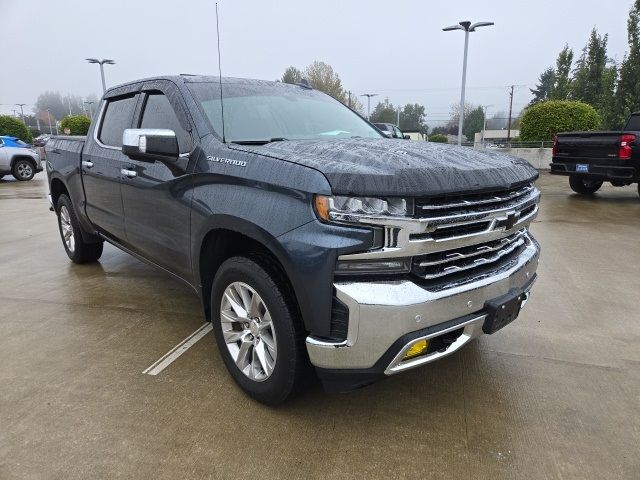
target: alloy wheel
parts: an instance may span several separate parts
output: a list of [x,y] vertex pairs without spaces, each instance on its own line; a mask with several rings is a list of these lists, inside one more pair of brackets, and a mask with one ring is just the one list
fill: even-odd
[[30,179],[33,174],[33,169],[31,165],[27,162],[20,162],[17,166],[16,171],[17,169],[18,176],[23,179]]
[[73,253],[75,249],[75,241],[74,234],[69,212],[66,206],[62,205],[60,209],[60,224],[64,243],[69,251]]
[[251,380],[259,382],[266,380],[271,376],[275,367],[277,354],[277,343],[275,330],[270,313],[265,303],[257,291],[247,284],[242,282],[234,282],[227,286],[223,294],[220,309],[220,318],[223,336],[228,350],[233,360],[240,371]]

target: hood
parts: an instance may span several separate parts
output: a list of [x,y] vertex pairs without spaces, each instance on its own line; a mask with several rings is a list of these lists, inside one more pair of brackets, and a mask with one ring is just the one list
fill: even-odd
[[277,158],[315,169],[324,174],[330,184],[333,194],[342,195],[377,196],[427,196],[473,191],[506,189],[518,184],[536,179],[539,174],[527,161],[502,153],[475,150],[470,147],[461,147],[443,144],[386,139],[340,139],[336,140],[308,140],[275,142],[261,146],[230,144],[230,148]]

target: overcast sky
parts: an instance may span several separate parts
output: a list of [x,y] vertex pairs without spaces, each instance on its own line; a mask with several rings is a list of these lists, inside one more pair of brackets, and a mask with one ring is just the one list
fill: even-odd
[[[459,100],[464,33],[442,31],[442,27],[464,20],[495,22],[495,26],[480,29],[470,36],[467,100],[475,104],[493,104],[489,112],[508,109],[507,85],[517,84],[513,107],[518,110],[530,100],[530,89],[543,69],[552,64],[566,41],[579,54],[594,26],[602,33],[609,33],[609,55],[620,61],[626,51],[626,23],[632,0],[495,0],[463,0],[440,2],[414,0],[334,1],[219,0],[223,75],[274,80],[290,65],[302,68],[314,60],[322,60],[334,66],[346,88],[357,94],[376,93],[394,103],[418,102],[426,106],[428,125],[447,118],[451,104]],[[5,55],[0,82],[0,112],[9,113],[17,102],[34,104],[40,92],[51,90],[80,95],[102,94],[98,66],[85,63],[87,57],[112,58],[117,64],[105,67],[108,86],[144,77],[163,74],[194,73],[217,74],[215,2],[211,0],[56,0],[0,0],[2,19],[0,39]]]

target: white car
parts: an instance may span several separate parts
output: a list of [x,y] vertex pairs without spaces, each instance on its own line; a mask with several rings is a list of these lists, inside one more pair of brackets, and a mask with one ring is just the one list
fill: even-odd
[[0,180],[4,175],[11,174],[19,181],[26,181],[31,180],[36,173],[42,171],[42,168],[39,154],[27,144],[15,137],[7,136],[0,136]]

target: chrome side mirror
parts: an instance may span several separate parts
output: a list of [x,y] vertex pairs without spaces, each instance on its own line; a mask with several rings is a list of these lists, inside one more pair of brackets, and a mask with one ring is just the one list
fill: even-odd
[[162,161],[174,161],[178,159],[179,155],[179,149],[176,135],[173,130],[165,129],[125,129],[123,135],[122,152],[131,159],[152,162],[157,160]]

